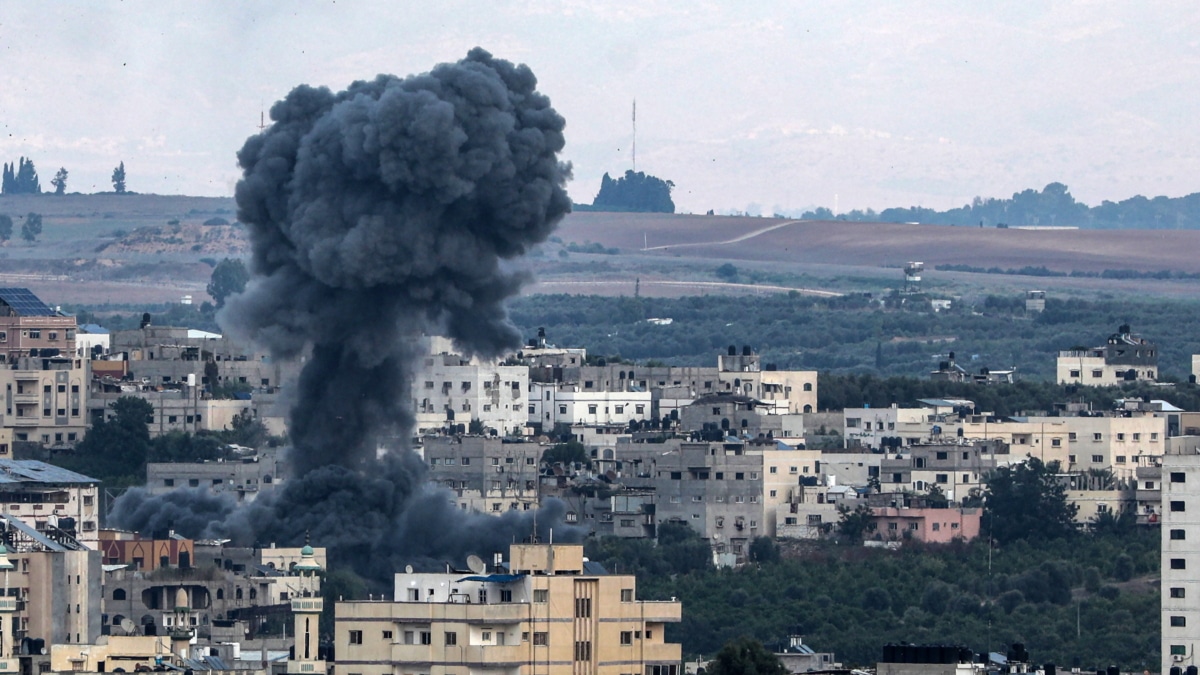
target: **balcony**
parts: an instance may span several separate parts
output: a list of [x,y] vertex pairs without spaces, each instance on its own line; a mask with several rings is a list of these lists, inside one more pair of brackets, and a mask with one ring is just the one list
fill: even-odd
[[291,600],[291,608],[293,612],[319,612],[323,611],[323,599],[318,597],[304,597],[302,598],[295,598]]
[[0,612],[13,612],[18,611],[18,601],[16,598],[8,597],[0,597]]

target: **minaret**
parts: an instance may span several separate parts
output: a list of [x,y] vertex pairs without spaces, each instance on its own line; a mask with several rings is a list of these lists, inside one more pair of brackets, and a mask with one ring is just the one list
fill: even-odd
[[[320,616],[323,610],[323,598],[317,597],[292,597],[291,608],[294,618],[294,644],[293,657],[288,661],[287,673],[311,675],[325,673],[327,669],[325,663],[319,656],[319,626]],[[322,570],[314,557],[314,549],[307,543],[301,550],[301,560],[292,569],[298,576],[307,577],[316,575]]]
[[17,603],[16,598],[9,596],[9,571],[16,568],[7,557],[8,549],[0,543],[0,570],[3,570],[3,595],[0,599],[0,673],[14,673],[19,671],[19,660],[12,654],[13,648],[13,641],[11,633],[12,615],[15,611]]
[[171,648],[173,653],[180,658],[186,658],[188,647],[195,633],[190,623],[190,605],[187,592],[181,585],[176,591],[173,615],[173,624],[167,632],[171,640]]

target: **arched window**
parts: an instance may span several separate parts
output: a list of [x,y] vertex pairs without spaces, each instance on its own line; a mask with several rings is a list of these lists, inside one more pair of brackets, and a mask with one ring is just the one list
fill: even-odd
[[809,392],[813,390],[813,386],[811,382],[807,382],[803,384],[803,391]]
[[220,588],[218,588],[216,592],[216,599],[219,600],[224,600],[224,590]]
[[241,587],[237,587],[235,590],[235,599],[238,600],[242,600],[243,598],[243,591]]
[[803,408],[803,412],[805,413],[809,413],[813,412],[812,406],[808,404],[805,404]]
[[127,600],[127,594],[125,589],[118,588],[114,590],[112,596],[113,600]]

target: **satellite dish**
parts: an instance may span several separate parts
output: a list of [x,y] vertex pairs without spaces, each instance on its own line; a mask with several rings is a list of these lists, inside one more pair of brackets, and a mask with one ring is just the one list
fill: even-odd
[[486,571],[486,566],[482,559],[476,555],[469,555],[467,559],[467,566],[474,574],[484,574]]
[[406,564],[405,571],[408,575],[413,573],[413,569],[412,565],[407,565]]
[[122,630],[128,635],[134,635],[135,633],[136,627],[134,623],[131,619],[125,618],[120,623]]

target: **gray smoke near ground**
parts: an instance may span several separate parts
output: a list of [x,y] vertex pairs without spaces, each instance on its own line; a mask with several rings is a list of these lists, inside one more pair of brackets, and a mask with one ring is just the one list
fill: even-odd
[[[464,59],[409,78],[382,75],[338,92],[301,85],[271,108],[272,127],[248,140],[237,156],[244,173],[236,192],[240,220],[249,227],[253,276],[244,293],[230,299],[218,319],[226,333],[256,342],[278,359],[305,358],[290,416],[290,477],[279,488],[241,509],[230,500],[184,491],[157,498],[134,490],[114,506],[113,521],[132,529],[163,529],[166,520],[186,536],[231,537],[242,543],[275,541],[294,544],[310,532],[314,543],[330,547],[333,560],[354,560],[359,570],[384,579],[399,559],[462,558],[468,553],[488,554],[529,536],[534,515],[512,513],[500,518],[459,512],[447,492],[426,486],[424,464],[407,448],[378,456],[378,441],[388,437],[410,438],[413,421],[410,408],[414,344],[422,332],[448,335],[466,353],[495,358],[520,345],[520,335],[508,319],[504,301],[518,292],[526,277],[506,263],[546,239],[571,206],[564,187],[571,168],[557,159],[564,144],[564,121],[537,90],[532,72],[475,48]],[[537,516],[542,533],[556,525],[555,536],[570,537],[557,505]],[[210,523],[196,531],[201,513]],[[195,509],[198,518],[179,515]]]

